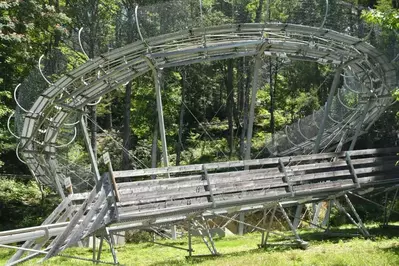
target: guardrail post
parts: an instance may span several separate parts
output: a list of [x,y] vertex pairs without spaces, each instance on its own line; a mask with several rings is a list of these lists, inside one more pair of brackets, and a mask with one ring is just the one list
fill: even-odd
[[89,153],[90,160],[92,167],[92,169],[95,175],[95,180],[96,184],[100,181],[101,177],[98,167],[97,160],[97,158],[96,158],[92,148],[90,138],[88,134],[87,128],[84,117],[82,116],[80,120],[81,128],[83,133],[84,139],[85,144],[87,149]]
[[209,191],[210,195],[210,199],[212,203],[212,207],[215,208],[216,208],[216,204],[213,193],[210,182],[206,166],[204,163],[203,168],[204,176],[207,182],[207,186],[205,188],[206,191]]
[[353,165],[351,161],[351,158],[349,152],[346,152],[346,161],[349,168],[349,170],[352,176],[353,181],[356,186],[356,188],[360,188],[360,183],[359,183],[357,175]]
[[290,192],[292,197],[296,196],[295,195],[292,184],[291,183],[289,179],[288,175],[286,171],[286,169],[281,159],[279,159],[279,171],[283,173],[284,175],[283,180],[288,186],[288,192]]

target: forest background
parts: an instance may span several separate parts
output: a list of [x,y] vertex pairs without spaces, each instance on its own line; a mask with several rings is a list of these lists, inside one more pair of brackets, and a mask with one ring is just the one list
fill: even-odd
[[[87,58],[79,46],[78,31],[83,27],[82,42],[88,57],[92,58],[140,39],[137,31],[134,12],[136,6],[162,5],[174,1],[148,0],[41,0],[13,1],[8,0],[0,3],[0,231],[4,230],[39,224],[54,207],[58,198],[52,190],[37,184],[25,165],[19,161],[15,153],[17,142],[7,129],[8,118],[17,107],[13,98],[14,88],[20,83],[31,85],[30,91],[26,90],[17,97],[28,104],[33,93],[44,89],[47,85],[44,80],[38,81],[38,60],[42,54],[47,60],[44,70],[48,78],[54,82],[61,75],[85,62]],[[253,68],[253,58],[239,58],[187,67],[164,69],[162,92],[168,149],[171,165],[243,159],[244,141],[248,121],[249,97]],[[96,154],[110,152],[114,167],[118,169],[132,169],[144,166],[153,167],[161,165],[161,146],[158,131],[154,87],[151,75],[145,75],[110,93],[97,106],[87,109],[89,129]],[[263,65],[265,82],[258,92],[253,144],[254,153],[262,157],[270,156],[264,147],[277,131],[320,108],[326,100],[334,74],[333,66],[304,62],[292,62],[288,65],[277,58],[266,58]],[[383,38],[378,40],[397,65],[397,47],[399,24],[399,0],[356,0],[340,1],[328,1],[331,7],[330,20],[334,22],[333,28],[339,30],[344,20],[353,20],[355,26],[349,30],[352,35],[364,35],[360,26],[365,21],[371,25],[377,25],[382,33]],[[316,10],[322,18],[326,0],[273,0],[269,6],[269,0],[202,0],[203,7],[206,12],[205,23],[230,23],[232,15],[227,13],[237,11],[241,22],[261,22],[266,15],[270,21],[286,21],[288,11],[295,7]],[[368,148],[397,146],[399,132],[398,105],[395,104],[377,121],[368,134],[361,136],[356,148]],[[83,141],[79,138],[66,150],[67,159],[79,165],[89,164]],[[169,32],[167,21],[170,10],[166,9],[160,19],[166,20],[159,29],[148,24],[145,29],[154,35]],[[199,7],[199,1],[179,0],[173,2],[187,2],[187,10]],[[300,12],[294,20],[306,24],[306,20],[315,19]],[[12,130],[18,131],[18,118],[12,124]],[[342,5],[351,12],[343,14]],[[378,219],[369,212],[370,219]],[[149,8],[146,16],[152,17]]]

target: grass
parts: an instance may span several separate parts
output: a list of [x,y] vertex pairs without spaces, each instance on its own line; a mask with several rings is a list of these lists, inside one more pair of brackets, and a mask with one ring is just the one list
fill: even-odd
[[[322,239],[326,236],[311,230],[301,231],[301,236],[310,243],[308,249],[304,250],[278,246],[272,248],[262,249],[257,248],[261,235],[257,233],[248,234],[241,237],[237,236],[230,236],[214,240],[218,251],[224,255],[217,257],[206,257],[186,259],[187,252],[151,243],[129,244],[117,247],[118,257],[121,264],[126,265],[212,265],[224,266],[231,265],[331,265],[337,266],[342,265],[399,265],[399,229],[380,229],[375,226],[369,231],[372,235],[376,236],[374,240],[367,240],[360,238],[336,238]],[[92,263],[63,257],[53,257],[43,265],[64,265],[68,266],[93,265]],[[92,250],[88,248],[73,248],[67,250],[64,254],[88,258],[92,257]],[[205,246],[199,238],[193,238],[194,255],[209,254]],[[0,249],[0,265],[4,264],[15,251],[6,249]],[[180,247],[187,248],[187,239],[181,239],[174,241],[159,241],[166,244],[172,244]],[[102,260],[112,262],[110,251],[105,249],[102,254]],[[339,230],[350,233],[355,232],[352,228],[343,228]],[[31,265],[39,259],[35,259],[23,265]]]

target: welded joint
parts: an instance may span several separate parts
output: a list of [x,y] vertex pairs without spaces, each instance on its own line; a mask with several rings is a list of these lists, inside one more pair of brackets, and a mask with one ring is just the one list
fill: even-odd
[[272,46],[272,45],[268,39],[264,39],[264,41],[258,46],[256,50],[257,56],[261,56],[265,51],[270,49]]
[[36,239],[35,242],[37,244],[43,244],[49,240],[50,238],[50,236],[49,231],[47,227],[45,227],[41,229],[44,231],[44,236],[41,237]]
[[146,61],[148,65],[151,69],[153,71],[158,71],[158,68],[157,68],[155,60],[151,57],[149,56],[151,55],[142,55],[141,57]]

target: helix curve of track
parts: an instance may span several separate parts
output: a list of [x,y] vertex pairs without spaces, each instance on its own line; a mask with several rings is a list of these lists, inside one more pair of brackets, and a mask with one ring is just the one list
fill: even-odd
[[[289,60],[297,60],[317,62],[321,64],[330,64],[343,67],[344,84],[342,89],[356,94],[357,99],[338,120],[330,116],[320,146],[324,148],[341,137],[343,128],[347,129],[346,136],[349,140],[358,131],[365,132],[369,127],[385,110],[392,102],[390,95],[396,84],[396,71],[385,55],[363,40],[327,29],[299,25],[276,23],[227,25],[208,27],[205,34],[203,29],[193,29],[151,38],[144,41],[138,41],[93,59],[62,77],[41,94],[25,116],[23,128],[18,147],[19,151],[32,173],[42,182],[50,185],[54,184],[54,175],[57,163],[53,155],[57,152],[57,137],[68,117],[81,113],[84,107],[96,101],[104,95],[125,83],[144,74],[154,68],[159,69],[238,57],[249,57],[258,55],[280,57]],[[287,130],[276,144],[267,148],[276,155],[284,155],[309,151],[312,147],[317,134],[307,131],[298,121],[297,131],[301,137],[293,138]],[[319,127],[321,119],[313,118],[305,127]],[[335,102],[343,104],[342,93],[338,90]],[[204,44],[204,35],[206,35],[206,44]]]

